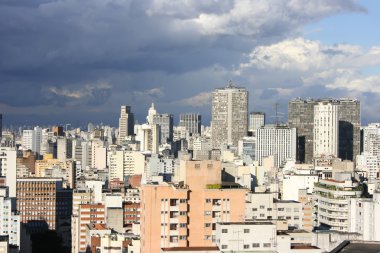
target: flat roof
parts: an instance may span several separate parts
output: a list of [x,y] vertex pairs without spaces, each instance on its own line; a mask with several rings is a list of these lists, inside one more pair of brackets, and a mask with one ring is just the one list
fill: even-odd
[[274,223],[267,221],[247,221],[245,222],[221,222],[218,224],[223,225],[274,225]]
[[380,252],[380,242],[376,241],[345,241],[342,243],[336,248],[332,251],[330,252],[337,253],[363,253],[361,252],[370,253],[376,253]]
[[215,251],[219,252],[219,248],[217,247],[173,247],[171,248],[163,248],[160,250],[165,251],[187,251],[191,252],[198,251]]

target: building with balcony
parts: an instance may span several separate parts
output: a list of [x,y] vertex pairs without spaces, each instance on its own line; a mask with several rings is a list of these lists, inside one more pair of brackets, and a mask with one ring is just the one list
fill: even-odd
[[141,252],[154,253],[159,253],[161,248],[192,247],[208,247],[215,246],[216,224],[219,222],[235,222],[244,220],[245,206],[245,197],[246,189],[238,188],[224,188],[221,179],[221,163],[218,161],[204,160],[206,161],[184,161],[181,173],[183,177],[183,183],[175,185],[166,183],[148,184],[142,185],[141,190]]
[[350,199],[360,197],[362,193],[362,187],[358,183],[351,180],[351,174],[342,173],[341,177],[339,175],[334,179],[321,179],[314,187],[314,192],[317,205],[316,210],[317,222],[317,226],[321,226],[329,228],[331,230],[335,230],[345,232],[349,231],[350,222],[349,217]]

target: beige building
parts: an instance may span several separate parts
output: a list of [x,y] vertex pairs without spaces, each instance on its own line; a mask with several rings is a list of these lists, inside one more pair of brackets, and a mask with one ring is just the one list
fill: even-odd
[[141,252],[152,253],[160,252],[161,248],[186,247],[206,247],[215,246],[216,222],[231,222],[244,221],[245,205],[245,197],[246,189],[238,188],[224,188],[221,179],[221,163],[218,161],[184,161],[186,168],[184,182],[176,185],[167,183],[142,185],[141,190]]

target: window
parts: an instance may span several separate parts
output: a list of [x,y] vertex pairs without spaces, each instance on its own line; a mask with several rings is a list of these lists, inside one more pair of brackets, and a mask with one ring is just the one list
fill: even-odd
[[209,235],[205,235],[204,238],[204,240],[210,240],[211,238],[211,236]]
[[252,246],[253,248],[257,248],[260,247],[260,243],[253,243]]
[[294,220],[299,220],[299,216],[294,216]]
[[244,233],[249,233],[250,231],[250,229],[244,229]]
[[249,249],[249,244],[244,244],[243,248],[245,249]]
[[226,245],[221,245],[222,250],[223,249],[227,249],[228,246]]
[[206,203],[211,203],[211,199],[206,199],[206,201],[205,199]]
[[195,168],[198,169],[200,168],[200,164],[195,164]]
[[222,229],[222,233],[228,233],[228,229]]
[[252,211],[257,211],[257,208],[252,208]]
[[260,214],[260,217],[265,217],[265,214]]
[[180,225],[178,225],[182,228],[186,227],[186,223],[180,223]]
[[278,211],[284,211],[284,208],[278,208]]
[[211,223],[205,223],[205,226],[206,228],[211,227]]
[[186,236],[180,236],[179,239],[182,240],[186,240]]
[[211,215],[211,211],[205,211],[205,214],[206,216]]
[[271,247],[271,243],[264,243],[263,246],[265,248],[270,248]]
[[180,203],[186,203],[186,199],[180,199]]
[[180,215],[182,216],[186,215],[186,212],[184,211],[180,211]]
[[261,204],[260,209],[265,209],[265,207],[266,206],[262,205]]

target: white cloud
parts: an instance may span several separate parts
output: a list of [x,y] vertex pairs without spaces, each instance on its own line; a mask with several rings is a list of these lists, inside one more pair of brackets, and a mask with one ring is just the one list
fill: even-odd
[[192,97],[187,98],[179,101],[177,102],[180,103],[182,105],[193,107],[201,107],[210,105],[211,101],[211,92],[202,92]]

